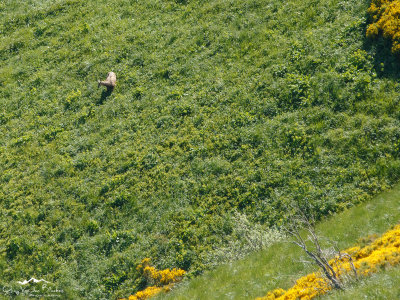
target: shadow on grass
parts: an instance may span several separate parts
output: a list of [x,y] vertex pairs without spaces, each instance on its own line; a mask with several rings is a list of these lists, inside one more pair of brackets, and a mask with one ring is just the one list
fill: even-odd
[[379,78],[400,79],[400,56],[396,55],[391,52],[392,43],[390,40],[380,37],[379,38],[371,40],[366,39],[364,46],[365,50],[372,54],[373,58],[373,62],[374,68]]
[[98,105],[102,105],[107,98],[111,95],[113,90],[111,89],[105,89],[107,90],[103,90],[103,91],[100,98],[96,101],[97,106]]

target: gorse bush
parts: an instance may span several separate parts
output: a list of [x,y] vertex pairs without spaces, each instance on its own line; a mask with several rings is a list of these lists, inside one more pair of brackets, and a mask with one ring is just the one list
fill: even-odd
[[[31,278],[44,278],[63,289],[66,299],[124,297],[143,289],[143,280],[136,268],[144,257],[151,257],[156,269],[179,268],[194,276],[222,261],[224,252],[233,259],[247,252],[268,246],[281,236],[275,228],[263,236],[260,229],[279,227],[292,213],[285,209],[289,201],[307,199],[319,219],[348,208],[389,187],[399,179],[400,161],[399,85],[396,80],[395,64],[381,66],[379,45],[366,43],[366,1],[306,0],[239,1],[215,0],[211,1],[117,0],[113,2],[63,0],[55,1],[8,1],[6,5],[0,4],[0,267],[0,286]],[[117,73],[118,85],[110,95],[97,88],[97,81],[110,71]]]
[[133,295],[129,296],[128,300],[142,300],[147,299],[161,292],[167,292],[170,290],[174,283],[181,281],[183,276],[186,272],[183,270],[174,268],[173,270],[168,269],[162,270],[158,270],[151,266],[150,265],[150,259],[146,258],[137,266],[137,271],[142,274],[142,276],[145,280],[149,286],[147,286],[144,290],[140,291]]
[[400,22],[399,18],[400,10],[400,2],[396,0],[372,0],[368,11],[372,18],[373,23],[369,25],[366,33],[368,38],[374,38],[381,34],[386,38],[391,40],[392,44],[391,51],[396,54],[400,54]]
[[137,270],[143,273],[143,276],[147,278],[147,281],[154,285],[160,286],[167,285],[171,283],[174,283],[181,280],[183,275],[186,273],[184,270],[174,268],[173,270],[168,269],[162,270],[158,270],[150,265],[150,259],[146,258],[146,259],[142,260],[141,264],[138,265]]

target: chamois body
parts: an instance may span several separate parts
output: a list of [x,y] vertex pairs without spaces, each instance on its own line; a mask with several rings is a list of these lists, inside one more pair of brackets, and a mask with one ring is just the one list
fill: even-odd
[[105,81],[102,81],[98,80],[98,87],[100,87],[102,85],[107,87],[107,91],[112,91],[116,85],[116,74],[113,72],[109,72]]

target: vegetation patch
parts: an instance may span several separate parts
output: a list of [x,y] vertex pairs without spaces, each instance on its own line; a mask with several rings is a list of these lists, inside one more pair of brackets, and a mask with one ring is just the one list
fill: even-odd
[[[322,284],[326,279],[322,281],[315,276],[316,265],[310,262],[310,257],[299,247],[293,243],[283,240],[272,245],[267,249],[252,253],[237,261],[231,261],[206,272],[202,275],[181,283],[168,294],[160,294],[154,298],[159,299],[208,299],[254,299],[265,295],[280,286],[286,291],[290,290],[300,278],[311,287],[313,283],[311,279]],[[356,244],[361,249],[369,247],[387,232],[393,228],[393,224],[398,224],[400,213],[399,207],[400,187],[398,184],[394,189],[383,193],[366,202],[320,222],[316,226],[315,231],[318,235],[320,244],[327,258],[334,257],[333,253],[338,253],[337,249],[348,249]],[[345,289],[328,292],[320,297],[331,299],[347,299],[365,297],[369,299],[395,299],[400,291],[398,283],[399,281],[398,266],[389,269],[384,266],[377,268],[376,273],[370,273],[366,276],[358,276],[359,280],[355,280],[353,269],[349,274],[342,273],[341,284]],[[308,280],[305,274],[311,274]],[[360,275],[362,266],[357,271]],[[307,242],[310,249],[314,248]],[[380,256],[382,260],[386,256]]]
[[400,22],[399,18],[400,10],[400,1],[394,0],[372,0],[368,11],[373,20],[372,24],[368,25],[367,32],[367,37],[374,38],[381,34],[386,38],[392,41],[392,47],[391,49],[394,54],[400,54]]
[[[366,276],[376,272],[388,266],[394,266],[400,263],[400,225],[397,226],[385,233],[382,237],[377,239],[370,245],[361,248],[358,246],[345,250],[344,253],[349,253],[352,258],[351,262],[347,257],[339,257],[332,259],[329,263],[342,280],[352,274],[354,267],[357,271],[357,275]],[[293,287],[286,291],[282,289],[277,289],[268,293],[265,297],[256,298],[260,300],[287,299],[300,299],[305,298],[312,299],[319,295],[323,295],[333,288],[330,282],[323,276],[321,272],[310,274],[299,279]]]
[[168,269],[162,270],[158,270],[151,266],[150,265],[150,259],[146,258],[138,265],[137,269],[142,275],[145,280],[145,284],[148,285],[144,290],[140,291],[133,295],[129,296],[128,300],[140,300],[147,299],[161,292],[168,292],[172,287],[175,283],[181,281],[183,276],[186,272],[183,270],[174,268],[173,270]]
[[[65,299],[121,298],[143,289],[137,266],[148,256],[159,270],[177,268],[185,270],[190,278],[218,265],[224,256],[234,259],[269,246],[281,237],[278,227],[294,213],[286,208],[288,202],[306,199],[319,219],[350,208],[398,182],[400,172],[399,63],[379,54],[387,48],[381,44],[369,44],[365,37],[367,3],[363,1],[312,0],[268,1],[214,0],[210,1],[118,0],[111,2],[64,0],[28,0],[0,3],[0,288],[32,277],[45,279],[63,290]],[[116,73],[119,82],[110,95],[98,89],[96,80],[111,71]]]

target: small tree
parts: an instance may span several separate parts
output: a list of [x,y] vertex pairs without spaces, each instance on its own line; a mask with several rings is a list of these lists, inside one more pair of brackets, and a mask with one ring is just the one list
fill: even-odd
[[[321,247],[320,238],[316,233],[315,228],[315,219],[311,213],[306,213],[297,205],[292,205],[292,211],[294,211],[294,215],[290,218],[285,227],[285,231],[291,236],[293,237],[293,243],[303,249],[306,254],[319,266],[333,288],[338,289],[343,289],[343,283],[339,275],[338,269],[335,270],[334,265],[339,266],[339,263],[346,258],[349,262],[357,280],[357,271],[353,263],[352,257],[348,254],[340,251],[336,244],[329,249],[324,249]],[[335,262],[331,265],[329,262],[329,257],[333,257]],[[304,233],[307,237],[303,237]]]

